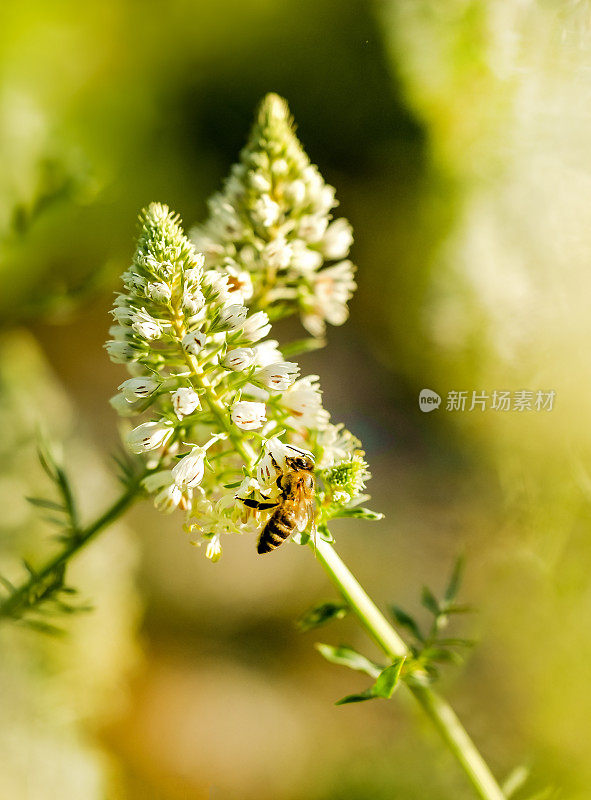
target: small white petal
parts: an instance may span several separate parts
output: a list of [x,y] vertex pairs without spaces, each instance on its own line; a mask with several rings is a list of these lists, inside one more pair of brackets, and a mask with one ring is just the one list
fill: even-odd
[[218,318],[218,323],[220,327],[226,330],[234,330],[242,328],[249,312],[246,307],[241,304],[231,304],[221,309]]
[[255,362],[255,351],[251,348],[238,348],[228,352],[223,359],[224,366],[235,371],[241,371],[249,368]]
[[230,299],[236,302],[238,299],[243,306],[253,295],[253,288],[252,279],[250,273],[244,270],[240,270],[232,266],[226,267],[228,288],[230,295]]
[[201,407],[199,396],[192,388],[182,387],[172,393],[172,404],[176,415],[180,421]]
[[306,198],[307,191],[304,181],[297,179],[288,184],[285,188],[284,195],[289,202],[297,206],[302,205]]
[[306,215],[301,218],[298,227],[299,236],[311,243],[316,243],[321,239],[327,230],[328,220],[325,215]]
[[323,240],[323,247],[324,255],[329,259],[341,259],[346,257],[353,242],[353,234],[351,225],[344,219],[338,219],[331,223],[326,231]]
[[114,410],[122,417],[130,417],[138,414],[140,410],[139,408],[140,402],[136,402],[130,403],[123,394],[121,391],[114,396],[110,398],[109,403]]
[[264,194],[255,201],[252,214],[256,223],[264,227],[269,227],[274,225],[278,220],[280,213],[279,205],[267,194]]
[[265,262],[271,267],[275,269],[285,269],[289,266],[292,256],[292,247],[287,241],[284,236],[279,236],[270,242],[264,247],[262,255]]
[[293,421],[299,426],[322,429],[328,424],[329,414],[322,406],[322,399],[317,376],[307,376],[295,382],[281,397],[281,404],[290,411]]
[[232,406],[231,413],[232,422],[238,427],[244,430],[255,430],[261,427],[266,420],[266,408],[264,403],[245,401],[239,401]]
[[127,438],[128,445],[132,452],[138,454],[155,449],[163,445],[173,433],[173,428],[170,423],[153,421],[142,424],[131,431]]
[[222,553],[222,547],[220,541],[220,537],[216,535],[211,540],[208,544],[206,550],[206,557],[214,563],[218,561],[221,557]]
[[159,381],[147,376],[145,377],[130,378],[117,387],[122,391],[124,396],[129,403],[133,403],[139,399],[149,397],[159,386]]
[[205,344],[206,338],[205,334],[200,331],[194,331],[189,333],[188,333],[183,337],[182,344],[183,349],[188,353],[197,356]]
[[242,327],[242,333],[244,338],[251,342],[256,342],[266,337],[271,329],[268,316],[265,312],[259,311],[247,318]]
[[170,513],[179,506],[183,499],[183,493],[182,489],[173,483],[158,492],[154,498],[154,504],[157,509],[165,513]]
[[265,367],[257,372],[255,376],[257,380],[269,389],[275,391],[285,391],[293,384],[296,379],[300,369],[296,363],[282,361]]
[[260,172],[250,172],[248,176],[249,181],[253,189],[262,192],[269,192],[272,187],[269,179]]
[[265,367],[283,360],[282,355],[278,347],[278,340],[265,340],[254,345],[253,349],[255,354],[255,364],[259,367]]
[[287,174],[289,170],[289,166],[286,160],[281,158],[276,160],[272,162],[271,167],[272,173],[278,176],[283,176]]
[[197,314],[203,307],[205,303],[205,299],[203,293],[198,289],[191,289],[186,286],[183,294],[182,307],[188,314],[193,315]]
[[133,323],[132,327],[135,332],[142,338],[149,341],[159,338],[162,334],[162,328],[158,323],[149,321],[138,321]]
[[164,304],[168,303],[170,301],[172,292],[170,286],[163,282],[157,282],[155,283],[149,283],[146,288],[146,293],[154,302]]
[[113,363],[119,363],[124,364],[136,360],[139,356],[139,351],[130,343],[126,341],[116,341],[108,341],[105,345],[110,358]]
[[181,488],[193,488],[199,485],[204,476],[204,468],[205,450],[200,447],[194,447],[191,452],[180,460],[178,462],[172,470],[172,474],[175,484]]

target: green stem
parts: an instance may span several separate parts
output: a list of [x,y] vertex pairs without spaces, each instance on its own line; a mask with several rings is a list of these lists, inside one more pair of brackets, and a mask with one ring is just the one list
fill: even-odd
[[41,567],[26,581],[15,589],[4,601],[0,602],[0,619],[18,616],[20,610],[31,605],[31,600],[38,596],[40,588],[44,586],[50,577],[67,564],[71,558],[86,546],[90,540],[124,513],[137,497],[140,490],[139,479],[125,491],[104,513],[88,526],[80,530],[75,537],[70,538],[67,543],[53,558],[49,560]]
[[[484,800],[505,800],[505,796],[478,750],[449,704],[430,687],[409,683],[408,688],[427,714],[451,751],[462,767],[480,798]],[[318,538],[316,543],[310,543],[311,547],[315,547],[316,556],[345,600],[370,635],[383,651],[392,659],[407,655],[409,651],[405,643],[370,598],[330,544]]]

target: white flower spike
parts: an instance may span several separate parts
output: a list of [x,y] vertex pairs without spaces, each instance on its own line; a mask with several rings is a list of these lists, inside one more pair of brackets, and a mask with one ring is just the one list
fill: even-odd
[[[316,376],[300,377],[297,362],[286,359],[275,339],[268,339],[273,320],[297,312],[313,335],[322,336],[326,323],[341,324],[348,314],[347,304],[354,289],[354,266],[346,259],[352,240],[351,226],[343,219],[333,220],[334,192],[310,163],[295,136],[285,103],[272,94],[263,102],[252,136],[222,193],[209,201],[210,219],[194,236],[204,254],[198,253],[183,232],[178,218],[163,205],[153,204],[143,213],[141,232],[131,266],[123,274],[123,290],[115,300],[108,352],[114,362],[126,364],[130,375],[110,403],[122,417],[143,414],[126,440],[135,454],[144,454],[148,475],[142,483],[162,512],[184,511],[186,527],[212,562],[220,558],[224,537],[235,533],[258,534],[271,503],[279,498],[278,478],[293,467],[298,456],[313,461],[318,478],[317,517],[328,521],[344,505],[359,503],[367,472],[359,442],[340,426],[330,425]],[[267,504],[267,511],[244,503],[243,499]],[[202,447],[204,430],[212,430],[211,439]]]
[[344,218],[333,219],[333,210],[337,204],[334,188],[326,184],[317,168],[311,164],[295,134],[287,105],[278,95],[268,95],[263,102],[248,141],[221,192],[212,197],[209,204],[210,216],[205,224],[193,231],[194,243],[204,253],[207,267],[221,272],[245,270],[251,275],[253,299],[279,306],[281,313],[299,313],[304,324],[314,336],[322,337],[325,323],[340,324],[347,319],[346,305],[355,286],[349,280],[349,291],[339,296],[338,303],[329,303],[321,288],[316,291],[317,276],[331,266],[331,262],[347,258],[353,241],[352,227]]

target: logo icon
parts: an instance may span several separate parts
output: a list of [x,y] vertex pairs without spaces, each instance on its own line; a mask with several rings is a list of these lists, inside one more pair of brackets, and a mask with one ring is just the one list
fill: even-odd
[[422,389],[419,394],[419,407],[421,411],[427,413],[439,408],[441,402],[441,398],[435,391],[428,389]]

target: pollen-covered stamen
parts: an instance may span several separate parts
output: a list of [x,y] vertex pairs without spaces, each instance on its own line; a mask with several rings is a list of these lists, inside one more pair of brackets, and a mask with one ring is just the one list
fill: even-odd
[[251,276],[249,272],[245,270],[240,270],[228,265],[226,274],[227,278],[227,287],[232,299],[239,298],[243,305],[253,297],[253,285]]

